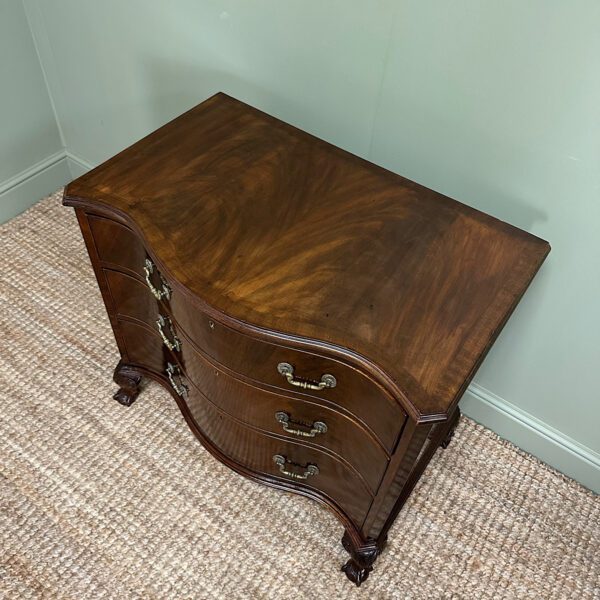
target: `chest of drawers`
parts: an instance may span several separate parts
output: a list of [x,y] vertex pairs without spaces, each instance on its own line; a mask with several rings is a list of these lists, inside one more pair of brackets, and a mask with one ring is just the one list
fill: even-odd
[[114,399],[127,406],[135,400],[143,376],[159,381],[175,398],[193,432],[212,454],[236,472],[268,485],[308,496],[330,508],[344,526],[343,544],[351,556],[342,569],[358,586],[367,577],[384,546],[390,526],[437,448],[447,445],[460,414],[457,402],[550,249],[546,242],[358,158],[225,95],[219,93],[67,186],[64,199],[76,212],[121,355],[114,377],[119,387]]

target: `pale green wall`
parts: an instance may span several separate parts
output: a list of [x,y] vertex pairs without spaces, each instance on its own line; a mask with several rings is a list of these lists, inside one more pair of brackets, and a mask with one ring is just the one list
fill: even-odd
[[69,152],[78,160],[95,165],[166,121],[221,89],[364,157],[550,240],[553,252],[480,371],[464,403],[469,413],[592,487],[600,489],[600,396],[595,378],[600,362],[600,116],[600,3],[596,0],[369,0],[232,0],[228,1],[88,0],[24,0]]
[[[457,2],[415,0],[402,3],[395,22],[370,155],[374,161],[549,240],[553,249],[547,261],[476,377],[477,383],[593,450],[600,453],[600,387],[597,382],[600,365],[600,1],[517,0]],[[596,472],[595,488],[600,492],[600,471]]]
[[[66,181],[67,173],[66,160],[59,166],[63,146],[30,30],[21,0],[0,0],[0,222],[22,210]],[[46,174],[43,180],[36,178],[38,171],[45,170]]]

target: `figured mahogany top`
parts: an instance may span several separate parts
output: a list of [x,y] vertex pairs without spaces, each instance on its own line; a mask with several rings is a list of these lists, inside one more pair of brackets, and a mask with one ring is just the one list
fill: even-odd
[[214,308],[238,320],[268,330],[324,342],[353,351],[391,378],[420,415],[444,414],[455,403],[551,248],[545,241],[361,159],[225,95],[217,94],[70,184],[65,193],[66,204],[108,207],[129,219],[170,275]]

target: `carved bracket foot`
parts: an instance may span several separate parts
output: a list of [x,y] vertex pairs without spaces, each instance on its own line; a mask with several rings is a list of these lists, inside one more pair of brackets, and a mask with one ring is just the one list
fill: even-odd
[[125,364],[121,360],[114,371],[113,380],[120,386],[118,391],[112,397],[124,406],[130,406],[135,400],[139,393],[142,380],[142,374],[133,367]]
[[459,421],[461,413],[459,408],[457,406],[452,417],[452,423],[446,435],[441,442],[440,445],[443,449],[447,449],[454,435],[456,427]]
[[370,538],[359,546],[356,546],[346,531],[342,539],[342,544],[349,553],[351,557],[341,568],[348,578],[359,587],[368,577],[373,568],[374,562],[383,549],[387,540],[387,536],[379,540],[374,540]]

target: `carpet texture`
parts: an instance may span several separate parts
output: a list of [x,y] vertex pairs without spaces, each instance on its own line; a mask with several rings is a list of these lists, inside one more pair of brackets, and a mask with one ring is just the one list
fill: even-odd
[[357,590],[338,569],[347,557],[341,546],[342,527],[329,512],[306,499],[267,488],[242,478],[213,459],[190,433],[172,397],[155,383],[148,384],[133,407],[124,408],[110,398],[115,389],[110,377],[119,357],[72,209],[62,208],[58,192],[0,228],[0,598],[144,599],[439,598],[600,598],[600,498],[464,417],[447,452],[439,451],[390,532],[388,545],[367,582]]

